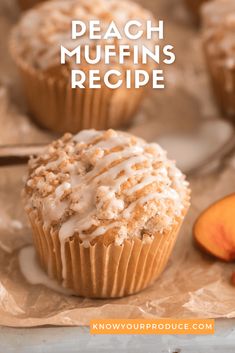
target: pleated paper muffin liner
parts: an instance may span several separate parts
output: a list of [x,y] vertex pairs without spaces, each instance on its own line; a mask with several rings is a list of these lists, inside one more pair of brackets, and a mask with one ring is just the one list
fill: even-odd
[[123,245],[116,245],[113,243],[106,245],[100,242],[85,248],[76,236],[69,238],[64,245],[64,257],[66,273],[63,280],[62,270],[61,247],[59,236],[57,231],[50,231],[43,226],[43,222],[38,217],[37,211],[30,211],[28,215],[32,226],[34,243],[39,260],[41,265],[51,278],[55,279],[65,287],[73,290],[75,294],[83,297],[98,298],[113,298],[126,296],[140,291],[148,286],[159,277],[166,265],[171,253],[183,220],[183,217],[176,222],[171,231],[161,235],[156,235],[151,242],[146,242],[140,239],[136,238],[124,241]]
[[72,89],[70,85],[70,79],[57,79],[31,67],[30,65],[17,56],[18,51],[15,40],[11,39],[10,44],[10,49],[14,60],[20,72],[29,111],[34,121],[41,126],[55,132],[61,133],[68,132],[75,133],[83,129],[87,129],[91,128],[98,129],[117,128],[127,126],[130,122],[141,102],[145,94],[148,90],[149,86],[139,88],[139,89],[134,88],[128,89],[123,86],[117,89],[111,89],[102,84],[101,88],[97,89],[86,88],[82,89],[77,88]]
[[228,66],[230,65],[222,64],[220,58],[212,57],[208,52],[206,43],[204,43],[204,50],[206,58],[208,68],[213,89],[217,103],[222,113],[229,118],[235,118],[235,68]]

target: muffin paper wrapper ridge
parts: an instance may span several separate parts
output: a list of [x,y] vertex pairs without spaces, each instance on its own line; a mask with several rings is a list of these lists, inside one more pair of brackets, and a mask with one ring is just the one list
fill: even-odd
[[[179,231],[182,221],[179,221],[168,234],[157,235],[151,243],[145,243],[136,238],[131,241],[125,241],[122,246],[113,244],[106,246],[100,243],[94,245],[86,248],[74,237],[69,240],[65,243],[66,277],[64,285],[82,296],[103,298],[114,297],[120,297],[138,292],[149,285],[156,279],[157,279],[164,269],[171,253]],[[34,214],[34,212],[30,212],[29,216],[33,231],[34,243],[42,266],[51,277],[56,279],[61,282],[62,278],[61,251],[59,238],[57,232],[49,232],[44,229],[42,224]]]
[[[194,246],[191,236],[191,226],[199,211],[198,207],[192,207],[181,229],[179,236],[164,273],[149,286],[136,294],[118,299],[89,299],[80,297],[64,295],[47,288],[42,285],[30,285],[24,278],[19,269],[18,256],[19,249],[30,244],[31,236],[31,230],[25,227],[17,231],[13,231],[10,222],[6,230],[1,228],[0,247],[0,324],[9,326],[26,327],[44,325],[88,325],[91,319],[106,318],[157,318],[161,317],[178,318],[196,318],[235,317],[234,296],[234,288],[229,283],[229,277],[235,266],[214,261],[210,258],[202,255]],[[91,276],[104,276],[102,280],[103,286],[98,281],[96,285],[106,294],[115,293],[119,287],[120,292],[125,288],[129,289],[138,286],[144,286],[147,281],[145,269],[154,264],[160,273],[174,240],[173,239],[168,243],[169,247],[164,256],[159,256],[161,246],[159,237],[154,250],[158,254],[159,267],[153,262],[144,262],[144,255],[152,249],[147,243],[144,247],[139,240],[133,245],[131,257],[142,255],[140,279],[138,283],[130,276],[130,272],[135,273],[135,269],[130,265],[128,273],[126,264],[122,262],[122,275],[115,278],[115,273],[111,271],[105,273],[105,268],[110,265],[110,259],[121,262],[121,247],[109,248],[107,256],[103,256],[102,250],[107,252],[107,248],[97,249],[93,247],[87,249],[71,243],[67,251],[67,256],[74,251],[80,251],[80,256],[76,258],[83,267],[86,260],[82,282],[77,284],[91,291],[94,290],[90,284]],[[60,251],[57,237],[51,236],[44,238],[44,234],[34,240],[41,242],[37,245],[43,261],[47,263],[51,255],[52,244],[46,243],[54,241],[58,249],[56,253]],[[217,179],[216,197],[223,196],[222,191],[219,187],[222,181],[229,189],[229,180],[234,177],[234,170]],[[206,205],[208,201],[203,200],[198,188],[198,184],[194,183],[195,201],[201,205]],[[50,270],[54,273],[60,273],[61,262],[58,260],[51,263]],[[207,190],[208,195],[212,195],[213,186],[208,186],[208,178],[204,177],[204,186]],[[108,260],[106,264],[98,259],[93,260],[94,256],[99,254]],[[107,286],[109,276],[115,279],[113,288]],[[131,245],[128,241],[125,251],[131,251]],[[95,273],[91,269],[91,263],[96,264]],[[24,169],[19,175],[19,181],[25,173]],[[0,199],[1,208],[0,213],[5,208]],[[8,182],[13,186],[13,180],[8,178]],[[152,276],[153,271],[146,271]],[[15,196],[19,197],[18,192]]]

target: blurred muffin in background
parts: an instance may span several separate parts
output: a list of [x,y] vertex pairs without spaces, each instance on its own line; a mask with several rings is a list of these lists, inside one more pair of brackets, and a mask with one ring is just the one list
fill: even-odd
[[41,2],[45,1],[47,0],[18,0],[18,3],[20,7],[22,10],[26,10]]
[[144,69],[150,71],[153,63],[133,65],[132,53],[123,66],[118,63],[118,56],[112,57],[111,65],[106,65],[102,62],[89,66],[85,61],[76,66],[74,57],[67,57],[65,66],[60,64],[60,49],[61,45],[71,50],[79,45],[83,48],[85,44],[89,44],[91,50],[95,50],[97,44],[101,45],[102,51],[105,44],[127,44],[144,45],[153,50],[155,42],[142,38],[133,41],[125,38],[119,40],[113,39],[106,41],[102,39],[91,41],[87,33],[77,39],[71,40],[71,23],[75,18],[86,22],[90,20],[101,19],[101,35],[113,20],[121,31],[128,19],[138,19],[146,29],[146,20],[153,20],[151,13],[133,2],[122,0],[96,0],[88,2],[87,0],[62,0],[60,1],[48,1],[35,7],[24,14],[12,34],[10,44],[11,53],[20,71],[22,77],[29,109],[37,123],[44,127],[57,132],[76,132],[84,128],[91,128],[103,129],[109,127],[115,128],[128,123],[138,107],[147,87],[137,89],[133,88],[127,89],[124,84],[118,89],[107,88],[101,81],[101,89],[91,89],[87,87],[83,89],[72,89],[70,81],[71,69],[79,69],[85,71],[92,69],[99,69],[102,77],[108,69],[118,69],[122,72],[120,78],[125,82],[125,70]]
[[206,2],[211,0],[184,0],[185,3],[187,7],[197,22],[199,22],[200,18],[200,12],[201,6]]
[[212,84],[219,107],[224,114],[229,117],[235,117],[235,0],[215,0],[203,6],[202,11],[203,33],[203,42],[206,60]]

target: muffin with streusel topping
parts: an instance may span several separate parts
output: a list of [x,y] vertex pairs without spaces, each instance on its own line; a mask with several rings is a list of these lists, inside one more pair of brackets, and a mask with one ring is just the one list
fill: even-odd
[[212,85],[218,105],[224,115],[234,120],[235,116],[235,0],[215,0],[203,6],[202,12],[203,28],[203,45],[208,69]]
[[51,278],[57,279],[64,287],[72,289],[77,295],[97,298],[120,297],[137,292],[151,284],[163,271],[170,255],[180,227],[189,206],[189,186],[184,176],[176,167],[173,161],[167,159],[166,154],[158,144],[150,143],[127,133],[110,130],[105,131],[85,130],[76,135],[67,134],[47,147],[43,154],[31,159],[29,163],[29,172],[23,193],[26,211],[32,226],[34,242],[41,265]]
[[[24,88],[29,111],[36,122],[43,127],[60,133],[69,132],[75,133],[83,129],[91,128],[104,129],[128,125],[137,109],[149,85],[138,88],[134,88],[134,70],[141,69],[151,73],[154,64],[152,59],[147,57],[147,63],[142,63],[142,56],[140,48],[144,45],[153,52],[156,41],[147,39],[147,21],[155,22],[150,12],[144,9],[134,2],[122,0],[95,0],[91,2],[84,0],[56,0],[44,2],[38,5],[24,14],[12,32],[10,43],[10,48],[13,59],[20,71]],[[124,34],[124,27],[128,20],[138,20],[142,26],[143,34],[141,38],[134,40],[128,39]],[[87,25],[87,32],[75,39],[71,38],[72,20],[81,20]],[[85,75],[84,87],[72,88],[71,81],[72,70],[81,70]],[[101,38],[93,40],[89,38],[88,24],[91,19],[100,21],[100,30],[97,35]],[[104,35],[113,21],[122,37],[121,39],[114,38],[104,39]],[[119,63],[119,45],[130,46],[130,56],[125,55],[123,64]],[[89,70],[96,70],[100,73],[95,75],[95,88],[89,88]],[[77,54],[65,55],[65,63],[61,65],[61,46],[73,53],[75,49]],[[108,44],[111,49],[110,63],[105,62],[105,48]],[[134,63],[134,47],[139,48],[138,61]],[[127,81],[126,74],[129,69],[131,80],[130,88],[125,84]],[[109,84],[118,86],[115,88],[110,88],[104,83],[109,72]],[[88,64],[88,59],[92,62],[100,57],[99,62]],[[80,62],[76,62],[79,55]],[[117,70],[117,74],[110,70]],[[80,79],[80,74],[75,77]],[[120,88],[118,82],[122,82]]]

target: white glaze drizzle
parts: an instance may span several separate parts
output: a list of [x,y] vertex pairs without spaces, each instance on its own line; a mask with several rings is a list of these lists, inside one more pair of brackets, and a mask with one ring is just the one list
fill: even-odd
[[53,290],[64,295],[72,295],[73,293],[72,291],[63,287],[55,280],[50,278],[41,268],[37,261],[36,256],[35,250],[33,246],[28,246],[21,249],[18,256],[19,260],[19,265],[21,272],[27,281],[29,283],[33,285],[43,285],[48,288]]

